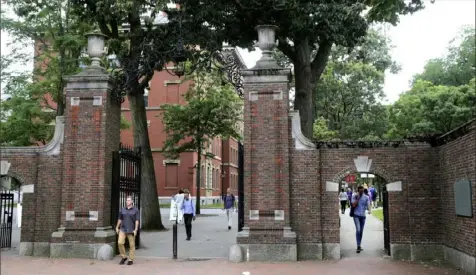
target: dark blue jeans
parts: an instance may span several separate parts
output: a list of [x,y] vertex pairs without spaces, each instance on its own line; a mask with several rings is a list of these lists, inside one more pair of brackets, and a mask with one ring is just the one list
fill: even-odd
[[366,217],[365,217],[354,215],[353,220],[354,218],[354,222],[356,229],[356,236],[357,246],[360,247],[364,229]]

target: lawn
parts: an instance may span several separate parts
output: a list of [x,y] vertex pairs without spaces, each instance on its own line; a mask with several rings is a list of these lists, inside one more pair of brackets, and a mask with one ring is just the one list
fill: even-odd
[[[201,205],[200,208],[203,209],[222,209],[223,207],[223,203],[217,203],[219,204],[215,204]],[[160,204],[160,208],[170,208],[170,204]]]
[[383,221],[384,218],[383,213],[383,209],[379,208],[381,209],[375,209],[371,211],[373,212],[371,212],[373,216],[374,216],[380,220]]

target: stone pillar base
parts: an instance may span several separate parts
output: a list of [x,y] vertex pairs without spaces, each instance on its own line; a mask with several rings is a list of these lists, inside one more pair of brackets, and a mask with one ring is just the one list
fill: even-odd
[[476,274],[476,257],[464,253],[444,245],[436,244],[422,244],[418,245],[402,244],[391,244],[391,258],[398,260],[421,261],[434,261],[432,260],[446,261],[470,274]]
[[50,257],[50,243],[48,242],[20,242],[19,251],[19,255],[22,256],[31,256],[46,257]]
[[[50,245],[50,258],[75,258],[98,259],[105,259],[107,258],[112,259],[115,255],[115,250],[116,234],[111,227],[100,227],[93,231],[82,231],[68,230],[64,228],[60,228],[52,234],[52,242]],[[111,247],[101,249],[101,253],[106,253],[109,255],[99,255],[99,249],[106,245]]]
[[297,261],[297,253],[296,234],[288,227],[283,228],[283,236],[272,243],[255,243],[250,240],[250,230],[252,236],[253,234],[249,227],[244,227],[243,231],[239,232],[237,237],[238,245],[241,247],[244,261]]
[[444,252],[443,247],[439,244],[423,244],[419,245],[409,244],[390,244],[391,255],[392,259],[399,260],[417,261],[421,261],[444,260]]
[[278,262],[285,261],[297,261],[297,244],[239,244],[243,252],[245,261],[274,261]]
[[471,256],[462,252],[446,246],[443,246],[445,260],[457,267],[472,275],[476,275],[476,257]]

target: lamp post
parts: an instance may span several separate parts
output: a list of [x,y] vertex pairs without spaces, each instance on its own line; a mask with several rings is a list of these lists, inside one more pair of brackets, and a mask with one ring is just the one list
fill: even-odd
[[[178,234],[178,216],[179,212],[178,209],[178,205],[176,201],[175,206],[175,222],[173,225],[173,259],[177,259],[178,246],[177,242]],[[175,201],[175,196],[174,199]]]

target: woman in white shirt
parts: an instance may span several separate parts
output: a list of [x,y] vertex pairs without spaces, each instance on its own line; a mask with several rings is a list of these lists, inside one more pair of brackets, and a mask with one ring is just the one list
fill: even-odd
[[348,197],[347,194],[344,189],[341,189],[341,192],[339,194],[339,198],[341,206],[341,211],[343,215],[345,212],[346,206],[348,201]]

